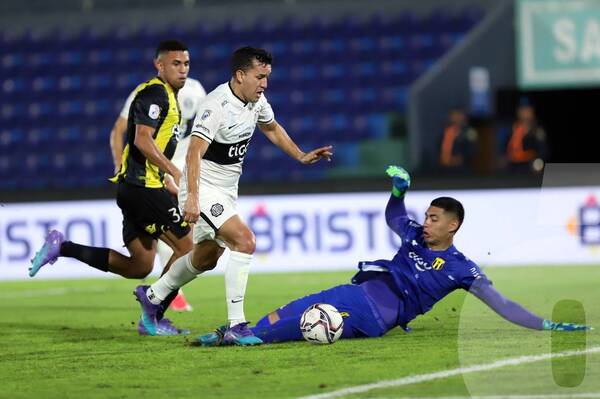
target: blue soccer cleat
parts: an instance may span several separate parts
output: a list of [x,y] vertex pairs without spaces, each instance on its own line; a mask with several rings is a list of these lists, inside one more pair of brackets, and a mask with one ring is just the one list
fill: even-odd
[[214,331],[210,333],[201,336],[196,339],[202,346],[206,346],[210,347],[215,346],[220,346],[223,342],[224,335],[227,329],[229,328],[225,325],[219,327]]
[[259,345],[263,343],[261,339],[255,336],[252,331],[248,327],[249,322],[244,322],[228,328],[225,325],[218,328],[213,332],[199,337],[198,340],[202,346],[227,346],[231,345],[244,346],[250,346]]
[[248,322],[236,324],[236,325],[227,329],[224,334],[223,339],[222,345],[229,345],[248,346],[259,345],[263,343],[261,339],[255,336],[253,332],[248,328]]
[[189,335],[190,331],[186,329],[180,329],[174,326],[170,320],[166,318],[164,318],[158,321],[156,329],[155,334],[150,334],[146,328],[142,319],[139,320],[137,328],[139,335],[146,336],[154,335],[155,336],[166,336]]
[[159,329],[157,316],[162,310],[162,306],[151,303],[146,293],[150,286],[145,285],[141,285],[135,288],[134,294],[141,307],[142,313],[140,321],[148,335],[156,336]]
[[63,234],[56,230],[51,230],[47,236],[40,250],[39,250],[31,261],[31,266],[29,269],[29,276],[34,277],[42,267],[48,264],[54,264],[60,255],[60,249],[61,245],[65,240]]

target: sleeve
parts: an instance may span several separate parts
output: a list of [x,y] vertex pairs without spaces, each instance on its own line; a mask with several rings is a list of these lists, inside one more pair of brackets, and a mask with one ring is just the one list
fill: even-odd
[[270,123],[275,119],[274,114],[274,113],[271,106],[268,102],[266,98],[263,93],[263,101],[261,101],[261,105],[259,111],[258,123],[266,124]]
[[474,281],[468,291],[482,301],[503,318],[517,325],[527,328],[538,330],[543,330],[544,319],[532,313],[517,303],[512,301],[505,297],[496,290],[487,279],[480,278]]
[[466,260],[466,264],[465,271],[461,277],[459,283],[461,288],[468,290],[470,289],[474,282],[480,280],[484,282],[490,283],[486,276],[477,264],[467,259]]
[[200,106],[192,127],[191,135],[199,137],[211,143],[215,137],[222,124],[224,112],[220,104],[213,101],[204,101]]
[[390,229],[403,239],[411,239],[417,237],[422,230],[422,226],[418,223],[408,217],[404,201],[404,197],[399,198],[391,195],[385,211],[386,222]]
[[120,117],[125,118],[123,119],[128,119],[129,115],[129,111],[132,103],[136,95],[136,90],[133,90],[129,95],[126,100],[120,113]]
[[169,104],[167,94],[165,88],[160,85],[152,85],[140,91],[139,91],[133,102],[133,113],[134,123],[137,124],[149,126],[155,128],[158,126],[161,113],[168,110]]

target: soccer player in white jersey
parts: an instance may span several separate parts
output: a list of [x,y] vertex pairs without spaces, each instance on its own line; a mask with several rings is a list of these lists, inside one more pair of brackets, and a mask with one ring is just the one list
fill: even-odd
[[[184,86],[178,93],[177,98],[181,114],[180,135],[174,155],[171,160],[180,171],[184,169],[186,155],[190,140],[191,129],[198,110],[199,105],[206,95],[206,91],[198,80],[191,78],[187,78]],[[119,171],[121,166],[124,143],[124,139],[130,107],[136,95],[136,90],[133,90],[128,97],[117,119],[114,124],[110,137],[110,143],[115,169],[115,173]],[[183,295],[181,290],[178,295],[174,295],[165,302],[169,302],[170,308],[175,311],[191,311],[192,308]],[[157,251],[161,265],[166,266],[173,253],[172,249],[165,243],[159,240],[157,246]],[[166,179],[167,187],[174,195],[177,195],[178,187],[176,187],[171,179]]]
[[263,342],[248,329],[244,313],[244,299],[250,266],[255,248],[255,236],[237,213],[236,206],[238,183],[249,142],[257,125],[269,139],[291,157],[304,164],[312,164],[322,159],[331,160],[332,146],[325,146],[306,152],[301,151],[284,129],[275,119],[273,111],[264,94],[271,71],[272,57],[266,50],[244,47],[235,51],[231,58],[231,79],[210,92],[202,103],[192,128],[191,139],[186,160],[186,169],[180,183],[179,198],[185,220],[195,224],[193,232],[194,248],[191,252],[175,261],[169,271],[151,286],[139,286],[136,290],[136,295],[142,307],[142,321],[153,331],[162,302],[170,294],[194,279],[200,274],[215,267],[226,246],[231,250],[225,272],[226,297],[229,323],[218,330],[221,334],[211,333],[199,338],[202,343],[209,346],[224,343],[243,345],[255,345]]

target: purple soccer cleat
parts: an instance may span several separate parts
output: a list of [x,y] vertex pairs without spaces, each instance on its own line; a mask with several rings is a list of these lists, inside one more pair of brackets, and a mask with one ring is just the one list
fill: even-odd
[[162,311],[162,306],[151,303],[146,293],[150,286],[145,285],[141,285],[136,287],[134,294],[141,307],[142,313],[140,321],[144,327],[148,335],[156,335],[159,328],[157,315]]
[[[179,329],[173,325],[171,321],[166,318],[164,318],[158,321],[155,336],[166,336],[185,335],[189,335],[190,331],[186,329]],[[139,335],[145,336],[150,335],[143,322],[141,318],[138,323],[138,328],[137,328]]]
[[252,331],[248,327],[249,322],[244,322],[228,328],[224,333],[223,338],[221,345],[231,345],[246,346],[259,345],[263,343],[261,339],[255,336]]
[[29,276],[33,278],[42,267],[47,264],[54,264],[60,255],[61,244],[65,241],[63,234],[56,230],[51,230],[45,239],[44,244],[31,261],[31,266],[29,269]]

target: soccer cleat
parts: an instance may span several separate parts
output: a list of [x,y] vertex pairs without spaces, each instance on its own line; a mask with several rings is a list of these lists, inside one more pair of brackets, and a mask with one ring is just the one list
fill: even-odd
[[151,303],[146,293],[150,286],[145,285],[141,285],[135,288],[134,294],[141,307],[142,313],[140,321],[149,335],[156,335],[159,328],[158,324],[157,314],[161,313],[162,307],[161,305],[156,305]]
[[159,336],[189,335],[190,331],[186,329],[179,329],[173,325],[171,321],[166,318],[164,318],[158,321],[156,330],[154,334],[150,334],[143,323],[142,319],[139,320],[137,328],[139,335],[146,336],[150,335]]
[[219,327],[214,331],[210,333],[201,336],[197,338],[198,342],[203,346],[219,346],[222,344],[224,335],[227,329],[227,325],[224,325]]
[[31,266],[29,269],[29,276],[34,277],[40,269],[42,267],[47,264],[54,264],[60,255],[60,249],[61,245],[65,240],[63,234],[56,230],[51,230],[45,239],[44,244],[31,261]]
[[174,300],[173,300],[169,306],[170,309],[176,312],[180,312],[191,311],[193,310],[192,306],[190,305],[183,294],[183,291],[180,289],[177,295]]
[[231,345],[246,346],[259,345],[263,343],[261,339],[255,336],[252,331],[248,327],[248,322],[236,324],[236,325],[227,329],[224,334],[223,338],[222,345]]

